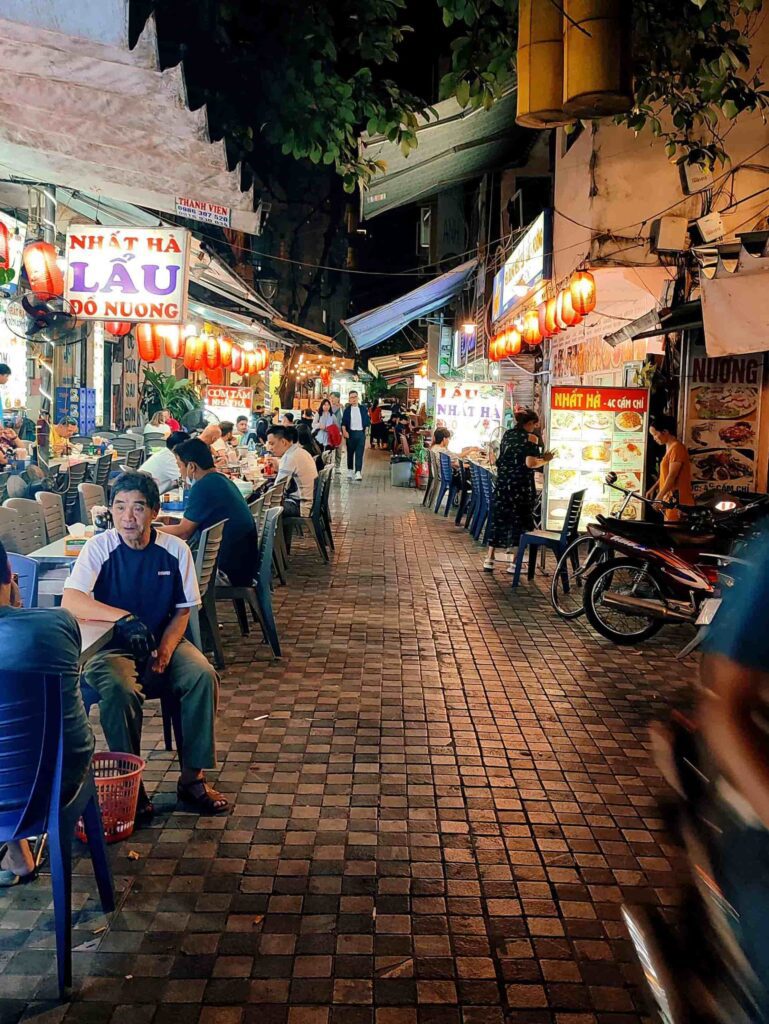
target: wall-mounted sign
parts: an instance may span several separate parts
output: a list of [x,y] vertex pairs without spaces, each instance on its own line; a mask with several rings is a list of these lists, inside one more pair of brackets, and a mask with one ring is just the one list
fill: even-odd
[[473,358],[476,348],[476,332],[468,333],[462,330],[454,332],[454,366],[459,367],[465,365],[472,356]]
[[730,357],[708,358],[703,344],[691,343],[688,352],[684,413],[685,418],[684,439],[690,454],[692,469],[692,489],[695,496],[707,490],[755,491],[757,482],[763,354]]
[[122,406],[122,418],[124,429],[137,425],[139,417],[139,360],[136,340],[133,332],[123,337]]
[[0,385],[0,398],[2,406],[6,413],[13,409],[17,409],[25,407],[28,395],[27,388],[27,339],[16,337],[4,324],[3,303],[0,303],[0,363],[4,363],[10,367],[11,371],[9,379],[4,385]]
[[90,225],[70,225],[67,233],[66,252],[67,264],[65,296],[78,319],[178,323],[185,322],[189,260],[190,232],[176,228],[112,228]]
[[204,223],[212,224],[221,227],[231,227],[231,208],[221,205],[186,197],[176,197],[176,212],[178,216],[184,217]]
[[210,385],[205,388],[205,405],[211,409],[232,408],[237,408],[243,411],[250,412],[253,394],[253,389],[248,387],[216,386]]
[[504,388],[465,382],[456,384],[438,385],[436,389],[435,410],[436,425],[448,428],[452,432],[451,445],[452,450],[458,452],[467,447],[484,445],[498,438],[503,421],[504,399]]
[[[585,488],[581,525],[594,521],[598,515],[611,515],[624,499],[623,495],[604,484],[606,473],[616,472],[619,486],[643,493],[649,405],[649,391],[637,388],[553,386],[551,390],[548,447],[557,451],[556,458],[547,467],[546,508],[546,529],[562,530],[571,494]],[[625,518],[641,519],[642,505],[634,501],[626,509]]]
[[521,238],[505,262],[504,267],[494,276],[492,304],[492,321],[496,321],[508,313],[514,306],[527,298],[535,287],[543,280],[551,277],[552,255],[552,211],[544,211],[534,221]]

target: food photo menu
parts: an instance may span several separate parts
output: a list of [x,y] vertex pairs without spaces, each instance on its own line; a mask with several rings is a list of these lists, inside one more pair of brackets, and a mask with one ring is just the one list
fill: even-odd
[[[617,473],[617,485],[643,493],[649,407],[649,390],[638,388],[588,387],[555,387],[551,388],[548,441],[548,447],[558,453],[546,469],[545,528],[559,531],[564,523],[571,494],[584,488],[586,492],[580,526],[581,530],[598,516],[617,514],[625,497],[606,485],[605,478],[609,472]],[[643,505],[633,499],[624,512],[625,518],[640,519]]]

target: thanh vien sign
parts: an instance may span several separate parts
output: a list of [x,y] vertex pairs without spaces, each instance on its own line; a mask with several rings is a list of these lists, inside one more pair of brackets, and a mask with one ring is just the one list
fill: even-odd
[[67,233],[66,250],[67,263],[65,297],[75,315],[82,320],[111,320],[141,322],[181,323],[185,321],[189,262],[190,232],[179,228],[113,228],[90,225],[70,225]]

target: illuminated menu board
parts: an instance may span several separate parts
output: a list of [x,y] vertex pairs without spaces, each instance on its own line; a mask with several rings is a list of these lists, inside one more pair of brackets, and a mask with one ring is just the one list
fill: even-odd
[[[620,486],[643,493],[649,410],[649,394],[646,389],[603,387],[552,387],[550,397],[548,447],[557,451],[557,456],[548,466],[546,476],[545,525],[548,530],[561,530],[571,494],[582,489],[586,491],[580,528],[600,516],[618,512],[624,496],[604,484],[608,472],[616,472]],[[642,503],[633,500],[624,512],[625,518],[641,519]]]

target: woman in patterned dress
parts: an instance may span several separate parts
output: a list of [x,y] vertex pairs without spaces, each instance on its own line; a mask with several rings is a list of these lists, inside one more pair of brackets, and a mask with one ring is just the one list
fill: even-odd
[[[542,453],[534,432],[538,429],[538,416],[533,410],[525,409],[515,413],[516,425],[504,433],[496,465],[497,473],[494,491],[493,510],[487,557],[483,565],[485,571],[493,571],[496,547],[511,548],[517,546],[522,534],[533,528],[534,522],[535,489],[533,471],[551,461],[555,453],[551,452]],[[511,563],[507,571],[514,571]]]

